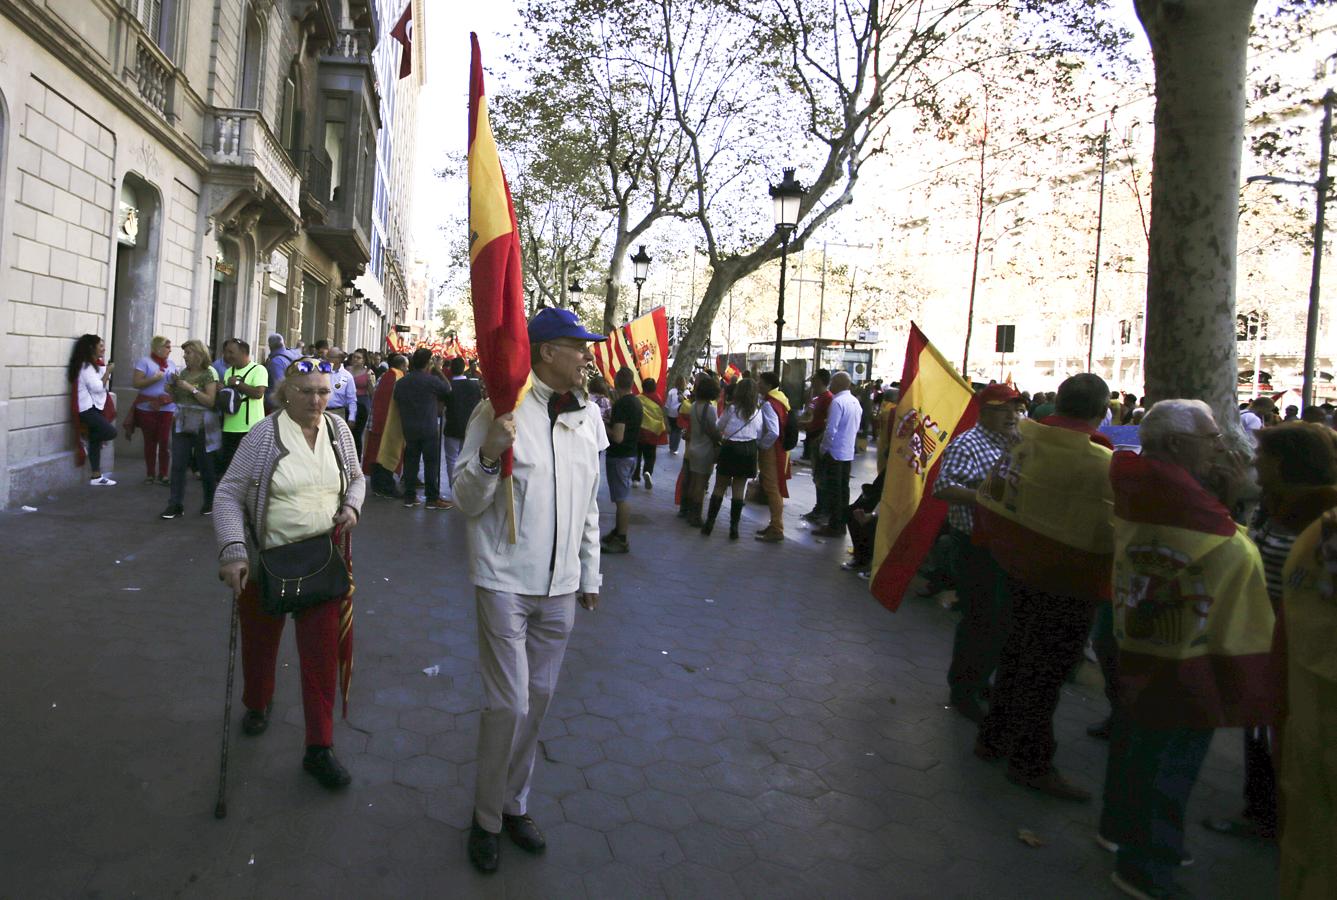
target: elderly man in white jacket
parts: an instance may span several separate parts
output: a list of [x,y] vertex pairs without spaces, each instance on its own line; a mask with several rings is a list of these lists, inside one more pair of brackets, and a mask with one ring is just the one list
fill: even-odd
[[[532,370],[531,386],[513,413],[497,417],[486,399],[474,411],[453,473],[456,505],[467,516],[471,575],[476,592],[481,672],[486,700],[481,714],[474,818],[468,844],[469,859],[481,872],[494,872],[499,864],[499,833],[504,829],[519,847],[534,854],[546,847],[542,833],[526,813],[540,726],[551,701],[578,603],[588,611],[596,609],[601,584],[598,504],[599,454],[608,444],[598,405],[589,402],[583,386],[584,369],[593,359],[586,342],[605,339],[585,331],[568,309],[543,309],[528,323]],[[508,493],[500,476],[501,456],[513,448],[512,490]],[[516,542],[510,542],[509,509],[514,511]]]

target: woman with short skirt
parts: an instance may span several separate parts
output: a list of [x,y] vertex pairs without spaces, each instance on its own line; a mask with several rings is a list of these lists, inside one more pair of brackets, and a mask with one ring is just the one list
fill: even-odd
[[758,439],[763,429],[763,416],[759,406],[756,382],[749,378],[744,378],[735,383],[731,401],[718,422],[721,441],[714,489],[710,502],[709,510],[701,529],[703,534],[709,535],[722,505],[725,490],[732,486],[730,513],[730,540],[738,539],[740,522],[745,503],[744,492],[747,481],[757,475]]

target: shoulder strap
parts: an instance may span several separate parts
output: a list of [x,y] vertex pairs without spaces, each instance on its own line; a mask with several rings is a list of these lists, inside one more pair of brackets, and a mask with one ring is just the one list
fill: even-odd
[[329,440],[338,465],[340,476],[340,497],[341,503],[346,493],[347,483],[345,463],[335,439],[335,432],[336,426],[333,421],[334,417],[326,411],[323,415],[325,419],[328,440]]

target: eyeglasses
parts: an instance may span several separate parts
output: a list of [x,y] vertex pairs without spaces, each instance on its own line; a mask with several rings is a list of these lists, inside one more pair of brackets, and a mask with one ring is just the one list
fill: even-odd
[[328,374],[332,373],[333,369],[332,365],[327,361],[311,357],[305,357],[292,362],[285,373],[285,377],[295,373],[308,374],[315,372],[320,372]]

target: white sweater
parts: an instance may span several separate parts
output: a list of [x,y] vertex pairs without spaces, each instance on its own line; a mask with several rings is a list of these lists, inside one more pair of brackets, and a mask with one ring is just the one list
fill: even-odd
[[77,394],[79,413],[90,409],[103,410],[107,396],[107,389],[102,379],[105,371],[105,366],[96,366],[92,364],[85,363],[80,370],[77,382]]

